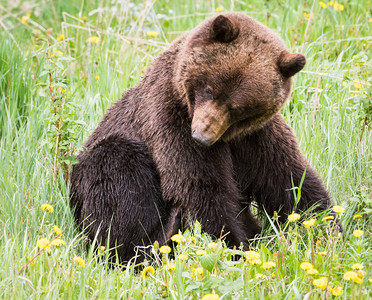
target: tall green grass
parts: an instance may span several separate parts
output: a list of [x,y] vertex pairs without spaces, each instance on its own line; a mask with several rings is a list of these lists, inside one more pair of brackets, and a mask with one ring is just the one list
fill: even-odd
[[[314,286],[313,279],[327,275],[332,286],[343,286],[342,299],[367,299],[372,296],[372,284],[367,280],[372,277],[371,229],[372,144],[371,123],[372,113],[371,62],[372,18],[370,1],[343,1],[344,9],[340,11],[329,5],[325,9],[316,1],[170,1],[56,1],[0,1],[0,226],[0,298],[149,298],[196,299],[213,292],[226,299],[273,299],[332,298],[332,294]],[[319,217],[315,227],[306,230],[301,223],[306,216],[296,223],[288,223],[281,229],[270,219],[266,233],[253,245],[264,261],[275,261],[275,269],[265,270],[242,260],[231,260],[240,250],[227,250],[222,242],[214,250],[207,246],[211,239],[203,235],[198,227],[192,232],[185,232],[185,237],[195,237],[196,244],[189,242],[178,244],[174,257],[159,254],[159,262],[147,262],[155,266],[155,274],[147,280],[130,268],[122,266],[108,267],[106,250],[95,253],[74,225],[64,170],[74,161],[71,154],[79,151],[83,142],[95,128],[107,109],[129,88],[136,85],[151,62],[171,41],[213,14],[220,5],[223,9],[244,12],[278,32],[292,52],[303,52],[308,60],[305,69],[295,77],[291,99],[281,111],[298,136],[302,151],[321,175],[335,202],[347,208],[341,219],[344,226],[343,238],[333,235],[328,224]],[[50,254],[36,246],[41,237],[54,238],[53,225],[58,225],[63,231],[62,237],[66,244],[59,247],[52,246]],[[343,274],[356,262],[363,263],[365,273],[362,285],[343,279]],[[319,270],[319,275],[309,275],[299,267],[303,260],[309,261]],[[39,206],[47,202],[55,208],[53,213],[42,211]],[[86,262],[85,268],[72,261],[73,256],[82,256]],[[176,264],[176,271],[164,271],[162,263]],[[357,227],[365,232],[360,239],[351,235]],[[205,270],[195,279],[192,270],[202,266]],[[158,37],[145,36],[149,30],[158,31]],[[100,37],[98,44],[87,41],[90,36]],[[185,263],[178,258],[180,253],[190,256]],[[195,251],[205,249],[208,256],[198,256]],[[362,219],[352,220],[355,213],[363,215]],[[327,250],[326,258],[316,254]],[[56,38],[63,33],[64,39]]]

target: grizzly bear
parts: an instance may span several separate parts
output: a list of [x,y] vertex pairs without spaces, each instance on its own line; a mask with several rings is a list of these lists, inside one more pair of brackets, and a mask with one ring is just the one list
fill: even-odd
[[[173,42],[170,47],[158,56],[137,87],[128,90],[121,99],[109,109],[104,118],[85,144],[85,150],[78,155],[78,163],[74,165],[71,180],[71,205],[75,210],[75,221],[87,228],[90,239],[98,238],[103,244],[109,240],[109,246],[115,246],[119,259],[127,262],[135,253],[133,248],[157,241],[161,244],[166,243],[172,235],[189,224],[191,220],[198,220],[205,232],[216,238],[224,236],[229,246],[242,244],[247,249],[249,239],[260,233],[260,227],[250,210],[250,205],[253,200],[271,216],[277,210],[282,219],[296,209],[305,210],[314,205],[319,209],[325,209],[331,205],[330,198],[319,177],[300,152],[295,136],[279,112],[289,95],[291,88],[291,77],[304,67],[306,60],[303,54],[290,54],[281,39],[267,27],[249,17],[239,13],[226,13],[205,21]],[[295,207],[293,187],[299,185],[305,173],[299,204]]]

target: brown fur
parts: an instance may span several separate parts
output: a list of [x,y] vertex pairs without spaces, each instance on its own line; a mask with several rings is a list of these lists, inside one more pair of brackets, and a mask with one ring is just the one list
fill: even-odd
[[254,199],[271,215],[275,209],[282,216],[292,212],[294,202],[291,179],[297,186],[305,169],[306,173],[299,208],[305,209],[316,203],[323,209],[330,205],[330,199],[316,173],[308,164],[300,152],[295,136],[283,119],[279,111],[290,94],[291,77],[305,65],[304,55],[288,53],[281,39],[265,26],[242,14],[230,13],[207,20],[175,41],[154,62],[138,86],[128,91],[107,113],[102,121],[86,143],[86,150],[78,156],[79,164],[74,166],[71,187],[71,201],[77,222],[92,226],[89,234],[92,239],[99,228],[101,239],[106,240],[111,224],[111,243],[120,244],[119,255],[125,261],[133,255],[133,246],[158,240],[164,244],[181,224],[187,224],[187,218],[198,219],[202,224],[204,230],[215,237],[219,237],[223,229],[231,246],[243,243],[247,248],[247,239],[260,232],[260,228],[249,209],[250,202]]

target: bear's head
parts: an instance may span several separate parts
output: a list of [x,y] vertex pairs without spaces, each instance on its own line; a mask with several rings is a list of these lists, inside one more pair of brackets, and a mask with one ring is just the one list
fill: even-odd
[[206,146],[210,146],[219,140],[228,141],[239,136],[247,134],[260,128],[274,116],[281,108],[290,94],[291,84],[291,77],[304,67],[306,60],[302,54],[291,54],[287,51],[283,41],[272,31],[265,26],[249,17],[238,13],[227,13],[205,21],[187,34],[183,39],[177,59],[174,80],[174,84],[188,108],[189,115],[191,120],[191,135],[199,143]]

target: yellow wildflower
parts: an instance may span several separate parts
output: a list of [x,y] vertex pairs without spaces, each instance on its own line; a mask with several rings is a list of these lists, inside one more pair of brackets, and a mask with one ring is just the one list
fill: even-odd
[[372,278],[371,278],[368,280],[370,284],[371,282],[372,284]]
[[358,277],[363,278],[365,277],[366,273],[366,272],[362,270],[359,270],[355,273],[357,273]]
[[99,37],[95,36],[91,36],[88,38],[88,42],[93,43],[98,43],[100,41]]
[[161,247],[160,246],[160,250],[159,248],[160,253],[165,254],[167,254],[171,252],[171,248],[169,246],[165,245]]
[[185,254],[180,254],[179,256],[178,254],[178,259],[182,261],[186,261],[188,258],[189,257]]
[[307,270],[313,269],[313,265],[311,263],[307,262],[303,262],[302,264],[301,262],[300,268],[306,271]]
[[105,246],[100,246],[99,250],[100,248],[100,251],[104,252],[106,248]]
[[322,1],[319,2],[319,3],[322,8],[327,8],[327,5]]
[[333,6],[334,2],[333,1],[329,1],[328,3],[327,1],[327,5],[332,6]]
[[300,215],[297,213],[293,213],[289,215],[288,216],[287,218],[289,222],[294,222],[300,219]]
[[54,50],[53,52],[58,56],[62,56],[63,54],[64,53],[58,50]]
[[184,237],[185,236],[183,236],[179,234],[176,234],[172,236],[171,239],[174,242],[180,243],[184,243],[186,241]]
[[307,221],[304,221],[302,224],[307,228],[309,228],[315,225],[316,219],[314,218]]
[[348,281],[350,280],[354,281],[356,283],[361,284],[363,281],[358,275],[356,272],[352,271],[348,271],[344,274],[343,278],[345,278],[343,279]]
[[53,213],[54,209],[50,204],[42,204],[41,206],[41,210],[51,212],[49,213]]
[[151,278],[152,277],[148,274],[151,273],[151,275],[154,275],[155,273],[155,269],[151,266],[147,266],[149,267],[145,267],[142,272],[142,278],[146,279],[146,280]]
[[321,240],[317,240],[316,243],[316,245],[321,245]]
[[192,236],[190,237],[189,237],[187,241],[192,243],[195,244],[196,244],[196,238]]
[[332,216],[327,216],[323,218],[322,221],[325,221],[332,220],[335,218]]
[[362,215],[358,214],[353,216],[353,220],[357,219],[362,218]]
[[254,276],[258,279],[264,279],[266,276],[264,274],[258,273]]
[[53,245],[57,247],[62,246],[60,245],[65,245],[65,241],[63,239],[57,238],[55,239],[50,243]]
[[56,225],[53,225],[52,227],[56,235],[61,235],[62,234],[62,230]]
[[332,289],[332,295],[336,296],[340,296],[343,292],[343,290],[341,286],[339,286]]
[[206,255],[206,251],[204,250],[197,250],[196,253],[199,257],[200,256]]
[[318,273],[317,269],[313,268],[308,270],[307,269],[307,273],[310,275],[314,275],[318,274]]
[[276,265],[273,261],[270,261],[266,262],[262,264],[262,268],[266,270],[276,267]]
[[164,270],[166,270],[171,271],[176,269],[176,266],[173,264],[167,264],[163,266]]
[[354,269],[360,270],[363,269],[364,266],[363,265],[359,263],[354,263],[356,264],[353,264],[351,268]]
[[344,10],[344,6],[343,5],[336,2],[335,2],[333,7],[335,7],[333,8],[337,11],[341,11]]
[[320,277],[319,279],[315,279],[313,282],[313,285],[322,289],[322,291],[323,289],[324,291],[328,284],[328,278],[326,277]]
[[347,85],[347,82],[345,81],[343,81],[342,85],[345,86]]
[[25,24],[30,17],[32,15],[28,13],[29,14],[27,14],[24,16],[22,16],[21,21],[22,24]]
[[369,18],[369,22],[372,23],[372,18]]
[[192,268],[191,275],[192,279],[195,280],[200,279],[202,277],[203,273],[203,267],[198,267],[193,269]]
[[95,76],[95,80],[99,80],[100,77],[97,75]]
[[357,237],[357,238],[362,236],[363,235],[363,231],[361,230],[354,230],[353,233],[354,236]]
[[245,253],[247,261],[248,260],[252,260],[260,258],[260,254],[258,252],[251,250],[243,252]]
[[207,245],[210,249],[215,249],[217,247],[217,243],[213,242],[212,242]]
[[225,9],[221,6],[218,6],[215,10],[217,12],[221,12]]
[[217,294],[208,294],[204,296],[200,299],[203,300],[219,300],[219,295]]
[[332,209],[334,212],[339,214],[344,213],[345,209],[344,207],[340,206],[336,206],[338,205],[334,206],[333,205]]
[[64,40],[64,36],[65,35],[61,34],[56,37],[57,41],[59,41]]
[[254,260],[249,260],[248,262],[253,265],[258,265],[262,264],[262,263],[261,259],[252,259]]
[[311,13],[308,13],[304,12],[303,14],[306,19],[310,19],[310,17],[312,17]]
[[76,257],[73,257],[73,261],[78,264],[82,267],[84,268],[86,265],[85,260],[82,258],[78,256],[74,256]]
[[357,89],[362,89],[363,87],[362,83],[358,80],[357,80],[353,82],[354,87]]
[[318,255],[325,256],[327,253],[327,251],[322,251],[317,253],[320,254]]
[[160,34],[157,32],[152,30],[147,32],[147,36],[152,37],[156,37]]
[[50,248],[51,246],[49,239],[45,238],[42,238],[38,240],[37,245],[40,249]]

